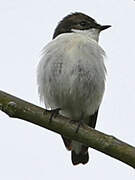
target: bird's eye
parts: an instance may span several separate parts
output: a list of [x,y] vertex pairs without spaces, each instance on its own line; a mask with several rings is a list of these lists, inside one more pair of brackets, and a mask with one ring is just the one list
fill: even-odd
[[86,21],[82,21],[81,20],[80,25],[84,27],[85,25],[86,27],[87,23]]

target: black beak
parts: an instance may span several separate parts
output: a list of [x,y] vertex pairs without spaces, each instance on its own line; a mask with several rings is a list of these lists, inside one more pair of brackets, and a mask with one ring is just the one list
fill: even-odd
[[111,27],[111,25],[102,25],[104,26],[101,25],[99,29],[101,30],[99,31],[102,31]]

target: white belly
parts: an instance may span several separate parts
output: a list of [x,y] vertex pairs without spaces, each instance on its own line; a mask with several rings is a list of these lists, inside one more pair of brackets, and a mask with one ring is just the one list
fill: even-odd
[[78,120],[83,114],[86,118],[97,110],[101,102],[104,91],[105,81],[105,67],[103,61],[104,52],[98,44],[94,41],[84,37],[82,35],[68,34],[59,36],[45,47],[44,54],[39,64],[38,69],[38,80],[39,92],[41,99],[45,102],[46,107],[51,108],[61,108],[61,113],[73,119]]

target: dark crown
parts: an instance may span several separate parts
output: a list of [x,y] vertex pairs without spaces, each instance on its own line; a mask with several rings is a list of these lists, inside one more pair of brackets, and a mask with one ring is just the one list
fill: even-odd
[[65,33],[69,33],[74,31],[71,30],[75,29],[80,30],[87,30],[92,28],[99,29],[99,33],[100,32],[112,26],[108,25],[101,26],[100,24],[99,24],[92,18],[84,14],[79,12],[75,12],[75,13],[70,14],[62,19],[57,26],[54,32],[53,39],[60,34]]
[[[95,20],[92,18],[84,14],[79,12],[74,12],[76,13],[72,13],[63,18],[59,23],[56,28],[54,33],[53,38],[54,38],[60,34],[65,33],[71,32],[71,28],[72,30],[75,26],[77,30],[78,29],[89,29],[89,25],[92,24],[90,25],[94,24],[97,24]],[[81,23],[82,21],[82,26],[83,26],[85,27],[81,27],[81,25],[79,28],[79,23]],[[83,23],[88,23],[84,26],[84,24]]]

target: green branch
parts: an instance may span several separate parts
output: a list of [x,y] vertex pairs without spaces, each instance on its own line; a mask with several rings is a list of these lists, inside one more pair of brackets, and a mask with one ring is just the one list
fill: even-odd
[[53,118],[51,123],[49,122],[49,118],[51,114],[51,111],[46,110],[42,108],[32,104],[13,96],[6,93],[2,91],[0,91],[0,110],[1,110],[10,116],[10,117],[17,118],[27,121],[40,126],[47,129],[63,135],[68,137],[74,140],[76,140],[89,146],[112,157],[121,161],[129,165],[134,168],[135,168],[135,147],[132,146],[119,140],[112,136],[110,136],[98,131],[87,126],[85,127],[80,127],[78,133],[75,133],[77,126],[77,124],[73,124],[71,125],[70,119],[63,117],[59,115],[55,118]]

